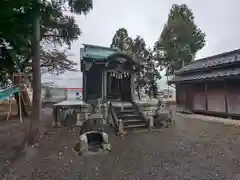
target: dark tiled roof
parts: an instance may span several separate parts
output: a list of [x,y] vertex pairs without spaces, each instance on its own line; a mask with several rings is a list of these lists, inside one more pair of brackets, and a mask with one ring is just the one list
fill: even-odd
[[240,49],[236,50],[233,51],[229,52],[228,52],[221,54],[205,58],[194,61],[188,65],[177,71],[176,74],[180,74],[186,72],[200,69],[211,68],[220,66],[230,64],[237,62],[240,62]]
[[186,76],[176,76],[168,83],[172,83],[185,82],[190,81],[207,80],[213,80],[221,78],[230,78],[238,76],[240,76],[240,68],[235,68],[233,69],[217,70],[206,73],[197,73]]

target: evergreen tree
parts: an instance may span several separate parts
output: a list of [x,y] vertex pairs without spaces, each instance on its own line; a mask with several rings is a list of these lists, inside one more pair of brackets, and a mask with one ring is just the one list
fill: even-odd
[[139,99],[140,97],[140,90],[141,88],[145,88],[147,92],[147,93],[150,97],[152,93],[156,98],[157,90],[156,81],[161,78],[154,61],[153,58],[153,51],[149,48],[147,48],[145,41],[141,36],[137,36],[137,37],[133,39],[134,38],[129,37],[127,30],[124,28],[120,28],[120,29],[116,31],[115,35],[113,37],[112,43],[110,47],[115,48],[130,55],[131,56],[140,64],[142,68],[140,72],[137,74],[136,79],[136,89],[138,93]]
[[188,8],[186,4],[182,4],[180,5],[174,4],[172,7],[168,16],[168,19],[161,34],[154,47],[155,52],[158,56],[157,58],[160,65],[166,69],[167,74],[173,74],[177,70],[190,63],[195,57],[196,53],[204,47],[205,43],[205,33],[200,30],[197,26],[194,21],[194,16],[192,10]]

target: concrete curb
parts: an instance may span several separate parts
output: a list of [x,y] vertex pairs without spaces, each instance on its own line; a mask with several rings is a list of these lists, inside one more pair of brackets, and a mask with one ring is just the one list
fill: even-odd
[[188,114],[176,113],[176,115],[178,115],[182,117],[196,120],[199,120],[211,122],[221,123],[227,125],[232,125],[239,126],[240,128],[240,120],[237,120],[225,118],[215,117],[202,115],[194,114]]

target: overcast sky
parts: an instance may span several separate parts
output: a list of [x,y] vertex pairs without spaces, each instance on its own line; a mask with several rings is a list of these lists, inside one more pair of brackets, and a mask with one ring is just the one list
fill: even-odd
[[[109,46],[116,30],[123,27],[127,29],[130,36],[134,37],[138,35],[142,36],[145,40],[148,46],[152,47],[154,43],[160,35],[164,25],[167,20],[168,14],[172,4],[187,4],[194,14],[196,23],[206,34],[206,45],[202,50],[197,53],[197,59],[219,53],[232,50],[240,47],[240,21],[240,14],[239,10],[240,4],[240,0],[200,0],[147,0],[93,0],[94,4],[93,10],[86,16],[76,16],[76,20],[82,32],[82,36],[74,43],[73,43],[71,51],[74,55],[71,59],[79,62],[80,56],[80,48],[82,43],[105,46]],[[58,78],[62,79],[56,82],[61,86],[81,86],[81,80],[76,80],[64,81],[62,78],[81,78],[80,73],[74,72],[76,73],[69,72]],[[160,84],[165,87],[164,77]]]

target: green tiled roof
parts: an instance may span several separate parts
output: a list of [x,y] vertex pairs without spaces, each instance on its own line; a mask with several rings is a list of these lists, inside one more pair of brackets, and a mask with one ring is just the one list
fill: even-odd
[[82,48],[80,49],[80,53],[81,57],[86,59],[91,60],[103,61],[107,59],[107,57],[108,57],[113,54],[117,52],[119,52],[115,49],[114,49],[106,47],[91,45],[84,44],[84,48]]

